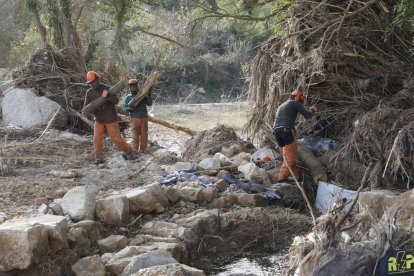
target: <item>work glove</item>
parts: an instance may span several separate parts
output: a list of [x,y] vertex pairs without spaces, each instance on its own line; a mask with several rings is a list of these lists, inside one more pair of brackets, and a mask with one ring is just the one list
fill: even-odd
[[102,97],[106,97],[105,98],[110,96],[110,92],[106,91],[108,90],[103,90],[102,95]]
[[310,108],[311,111],[316,112],[318,111],[318,107],[317,109],[316,105],[312,105]]

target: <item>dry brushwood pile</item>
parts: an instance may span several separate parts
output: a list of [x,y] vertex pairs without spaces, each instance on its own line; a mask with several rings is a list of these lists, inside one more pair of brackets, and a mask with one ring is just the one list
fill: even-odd
[[[290,249],[289,275],[389,275],[411,271],[408,266],[404,267],[405,260],[398,266],[394,268],[388,266],[390,260],[388,254],[394,251],[412,251],[413,246],[412,233],[412,206],[406,203],[413,200],[413,189],[398,196],[375,191],[362,193],[359,202],[364,209],[361,213],[348,217],[346,225],[340,223],[345,215],[340,212],[333,211],[318,218],[313,231],[307,235],[295,237]],[[388,269],[389,274],[383,271]]]
[[37,50],[30,58],[26,65],[11,72],[11,79],[10,84],[16,87],[31,89],[40,96],[44,96],[60,104],[65,110],[70,111],[70,109],[80,110],[83,105],[85,92],[88,87],[84,84],[84,79],[86,68],[82,54],[77,48],[67,48],[60,50],[55,50],[50,47],[46,47]]
[[349,157],[366,166],[372,161],[376,164],[368,182],[374,187],[409,186],[414,175],[414,155],[410,144],[413,140],[414,130],[412,121],[414,109],[414,77],[408,73],[412,70],[412,40],[413,34],[409,29],[399,28],[392,29],[394,16],[394,7],[397,1],[390,0],[350,1],[327,0],[323,1],[310,1],[296,0],[289,9],[286,22],[282,32],[265,43],[253,61],[251,67],[252,74],[249,92],[250,119],[245,129],[250,138],[259,137],[270,131],[277,108],[295,88],[300,88],[319,109],[318,115],[309,122],[300,121],[298,128],[300,134],[306,136],[318,136],[334,138],[343,142],[344,147],[338,156]]

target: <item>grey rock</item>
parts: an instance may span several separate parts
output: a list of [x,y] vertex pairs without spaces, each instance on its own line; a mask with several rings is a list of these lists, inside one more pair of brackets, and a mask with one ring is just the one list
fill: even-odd
[[27,129],[36,125],[48,123],[59,109],[61,110],[59,116],[55,116],[60,120],[56,119],[54,123],[57,126],[64,127],[67,122],[67,116],[60,107],[59,104],[45,97],[38,97],[32,90],[16,88],[12,87],[3,92],[3,97],[1,101],[1,107],[4,125],[13,125]]
[[98,220],[103,222],[107,224],[115,225],[119,225],[126,221],[129,215],[129,201],[127,197],[123,195],[115,195],[96,201],[96,216]]
[[141,269],[158,265],[162,265],[174,263],[179,263],[172,257],[171,253],[165,250],[156,250],[134,257],[125,269],[122,274],[122,276],[128,276],[132,275],[137,272]]
[[105,276],[106,272],[104,264],[103,264],[99,255],[94,255],[92,256],[86,257],[81,259],[72,266],[72,269],[76,276]]
[[125,236],[121,235],[110,235],[110,236],[104,239],[98,241],[98,245],[100,249],[100,251],[104,253],[109,252],[113,252],[122,249],[126,247],[128,243],[128,239]]
[[159,265],[141,269],[136,273],[132,275],[137,276],[156,276],[160,275],[177,276],[203,276],[205,275],[203,271],[192,267],[186,266],[188,265],[174,263],[174,264]]
[[78,221],[86,219],[94,219],[95,208],[97,191],[97,187],[93,186],[78,186],[73,188],[66,193],[62,199],[61,204],[63,211],[65,215],[69,215],[72,219]]

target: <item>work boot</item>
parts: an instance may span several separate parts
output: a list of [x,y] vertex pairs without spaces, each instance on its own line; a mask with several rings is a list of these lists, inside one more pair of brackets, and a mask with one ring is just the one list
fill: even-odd
[[94,165],[99,166],[100,164],[104,164],[104,161],[100,160],[95,160],[93,163]]
[[126,160],[135,160],[137,157],[135,153],[133,152],[129,152],[131,153],[126,154]]

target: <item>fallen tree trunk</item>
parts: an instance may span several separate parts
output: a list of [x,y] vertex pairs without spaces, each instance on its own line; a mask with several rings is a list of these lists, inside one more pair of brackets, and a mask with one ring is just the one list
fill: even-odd
[[93,129],[94,127],[94,122],[90,120],[84,115],[71,108],[69,108],[69,112],[71,113],[80,119],[90,127]]
[[128,104],[128,108],[132,110],[133,109],[149,94],[153,86],[157,80],[158,76],[158,72],[154,71],[152,71],[146,81],[140,93],[137,94]]
[[319,161],[308,147],[304,145],[298,144],[298,155],[300,159],[304,164],[310,171],[312,176],[315,183],[318,183],[318,181],[322,181],[326,182],[327,180],[327,172],[325,166],[319,162]]
[[[92,113],[92,112],[100,107],[108,101],[108,98],[106,97],[100,97],[90,103],[82,109],[82,113]],[[124,80],[120,80],[120,81],[110,88],[108,92],[111,94],[117,94],[124,89],[126,85],[126,81]]]
[[196,135],[197,133],[197,132],[185,127],[175,125],[159,119],[149,116],[148,119],[149,122],[155,123],[163,126],[174,130],[176,131],[180,131],[184,132],[192,137]]
[[[198,133],[197,132],[188,128],[172,124],[160,119],[155,118],[150,116],[148,116],[148,121],[154,123],[161,125],[168,128],[172,129],[176,131],[180,131],[184,132],[192,137],[196,135]],[[116,106],[116,109],[119,114],[129,116],[128,112],[124,111],[122,107],[118,106]]]

